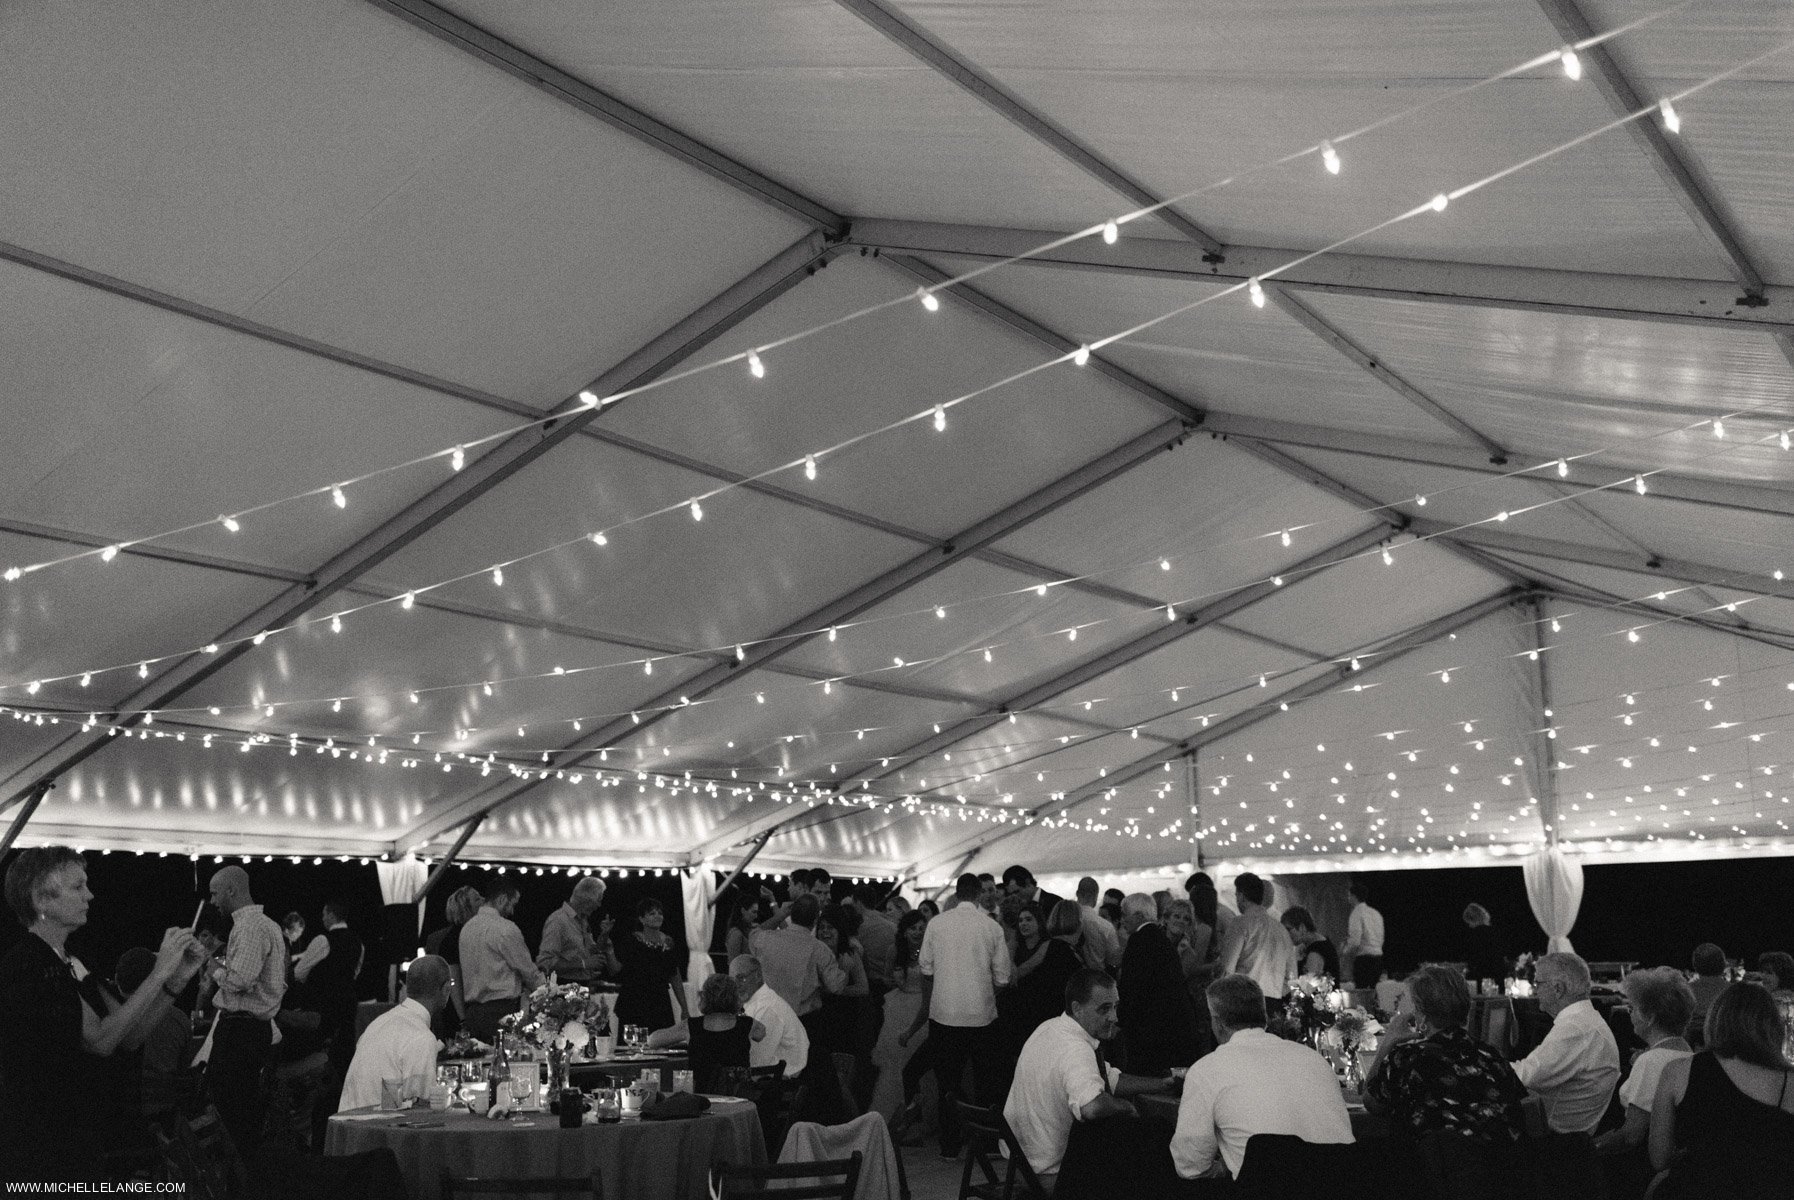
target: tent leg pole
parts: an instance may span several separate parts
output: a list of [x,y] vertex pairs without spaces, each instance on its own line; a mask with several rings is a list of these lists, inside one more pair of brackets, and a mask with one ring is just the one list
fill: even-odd
[[754,846],[743,859],[721,884],[711,902],[711,908],[718,906],[730,888],[768,843],[773,831],[769,829],[754,839]]
[[34,787],[0,841],[0,856],[4,855],[13,845],[43,799],[55,785],[56,780],[52,778],[42,781]]
[[483,822],[485,814],[477,815],[464,827],[463,831],[442,861],[430,875],[416,897],[416,901],[421,907],[430,893],[446,871],[456,860],[462,850]]

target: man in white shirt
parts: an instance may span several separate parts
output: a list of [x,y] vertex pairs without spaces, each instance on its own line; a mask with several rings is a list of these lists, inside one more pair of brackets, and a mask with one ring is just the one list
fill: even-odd
[[1236,877],[1235,896],[1239,914],[1229,925],[1218,956],[1219,968],[1223,974],[1241,973],[1254,980],[1263,995],[1273,1001],[1282,1000],[1288,980],[1294,972],[1295,950],[1287,931],[1268,911],[1268,890],[1265,881],[1253,873],[1245,872]]
[[1080,954],[1086,967],[1093,970],[1113,970],[1119,967],[1121,955],[1119,936],[1114,926],[1096,910],[1100,892],[1098,881],[1090,876],[1079,879],[1077,890],[1082,935]]
[[991,1093],[1000,1070],[994,1026],[997,1017],[996,992],[1011,981],[1012,962],[1001,927],[978,904],[983,885],[978,875],[960,875],[955,892],[958,903],[929,922],[917,962],[923,977],[923,1001],[911,1026],[898,1040],[904,1047],[926,1022],[929,1030],[928,1046],[941,1090],[941,1156],[957,1158],[960,1146],[958,1119],[952,1101],[957,1098],[968,1061],[973,1071],[975,1104],[994,1104]]
[[784,1061],[786,1078],[795,1078],[803,1072],[808,1062],[809,1038],[797,1015],[777,993],[765,985],[761,963],[752,955],[741,955],[730,961],[730,976],[735,979],[742,1001],[744,1014],[761,1024],[766,1032],[759,1041],[750,1041],[749,1058],[751,1067],[765,1067]]
[[1176,1171],[1183,1179],[1218,1179],[1239,1173],[1249,1137],[1261,1133],[1294,1135],[1309,1143],[1353,1143],[1349,1116],[1332,1069],[1318,1053],[1303,1044],[1279,1038],[1265,1031],[1265,995],[1251,978],[1238,974],[1221,977],[1208,987],[1206,997],[1219,1048],[1196,1062],[1188,1071],[1170,1149]]
[[1535,963],[1535,993],[1542,1011],[1553,1018],[1553,1026],[1539,1046],[1513,1067],[1521,1082],[1545,1102],[1549,1128],[1556,1133],[1592,1133],[1605,1113],[1621,1070],[1617,1043],[1605,1020],[1596,1012],[1589,999],[1592,981],[1586,961],[1571,953],[1551,953]]
[[1074,1122],[1099,1120],[1110,1116],[1135,1114],[1133,1106],[1122,1097],[1176,1089],[1175,1079],[1125,1075],[1103,1062],[1100,1043],[1115,1037],[1118,1030],[1118,992],[1114,982],[1101,971],[1085,969],[1074,974],[1066,986],[1066,1012],[1039,1025],[1023,1047],[1003,1111],[1032,1169],[1050,1189],[1059,1171]]
[[1382,975],[1385,926],[1383,915],[1368,904],[1369,887],[1361,881],[1354,880],[1348,889],[1355,902],[1348,919],[1348,938],[1342,952],[1351,959],[1353,983],[1360,988],[1374,988]]
[[512,920],[521,893],[515,883],[499,880],[487,886],[485,903],[463,927],[459,937],[459,951],[466,1011],[463,1024],[476,1038],[489,1043],[495,1040],[500,1019],[518,1010],[522,996],[540,983],[542,977],[529,953],[520,929]]
[[430,1030],[433,1017],[449,1002],[450,968],[441,956],[425,955],[412,962],[406,975],[406,999],[370,1023],[358,1041],[344,1081],[338,1111],[380,1105],[382,1098],[382,1080],[402,1079],[401,1094],[407,1097],[423,1096],[435,1076],[439,1043]]

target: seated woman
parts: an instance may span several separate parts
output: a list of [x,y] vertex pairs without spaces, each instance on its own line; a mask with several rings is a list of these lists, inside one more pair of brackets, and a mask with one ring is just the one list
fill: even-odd
[[646,1044],[650,1050],[682,1045],[688,1047],[695,1090],[701,1094],[727,1094],[735,1091],[731,1076],[745,1077],[749,1064],[749,1044],[765,1039],[765,1027],[742,1014],[738,986],[728,974],[713,974],[699,987],[700,1016],[651,1033]]
[[1759,984],[1733,983],[1714,999],[1705,1021],[1706,1049],[1690,1057],[1675,1059],[1663,1067],[1650,1118],[1649,1150],[1653,1167],[1663,1172],[1652,1189],[1654,1200],[1702,1197],[1784,1195],[1794,1170],[1794,1066],[1782,1056],[1787,1024],[1771,993]]
[[1472,1037],[1465,1028],[1471,1006],[1468,984],[1455,969],[1437,966],[1422,968],[1408,978],[1406,988],[1366,1076],[1365,1105],[1371,1112],[1385,1112],[1413,1137],[1445,1130],[1484,1144],[1514,1143],[1522,1136],[1524,1089],[1510,1065],[1493,1048]]
[[1629,1003],[1631,1027],[1648,1048],[1638,1054],[1618,1092],[1625,1111],[1625,1124],[1596,1138],[1596,1149],[1603,1154],[1619,1154],[1643,1148],[1648,1134],[1652,1109],[1661,1075],[1668,1063],[1689,1057],[1693,1051],[1685,1037],[1694,1009],[1694,994],[1683,975],[1671,967],[1631,971],[1620,985]]
[[1313,918],[1306,908],[1295,906],[1284,911],[1281,921],[1297,951],[1297,974],[1313,976],[1324,975],[1336,980],[1340,979],[1338,950],[1331,940],[1317,930]]

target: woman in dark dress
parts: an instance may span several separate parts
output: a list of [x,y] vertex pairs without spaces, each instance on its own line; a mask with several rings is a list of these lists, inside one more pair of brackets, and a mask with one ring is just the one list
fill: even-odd
[[483,904],[483,897],[478,888],[464,886],[450,895],[445,907],[449,924],[426,935],[424,947],[426,953],[442,956],[449,964],[451,973],[450,1004],[444,1005],[432,1020],[432,1032],[441,1040],[451,1039],[459,1028],[465,1012],[459,956],[459,938],[461,929]]
[[69,935],[86,924],[91,896],[81,855],[66,847],[41,847],[20,851],[5,874],[5,900],[28,932],[0,961],[0,1064],[6,1086],[0,1089],[0,1179],[36,1181],[96,1180],[101,1177],[106,1141],[117,1133],[98,1126],[102,1107],[92,1094],[102,1078],[98,1060],[137,1046],[207,959],[204,949],[187,930],[168,929],[147,979],[123,1003],[110,1004],[98,990],[98,982],[65,948]]
[[[1065,1011],[1065,988],[1070,979],[1083,965],[1078,946],[1082,936],[1081,915],[1076,901],[1060,900],[1045,918],[1042,941],[1035,953],[1016,967],[1017,1018],[1020,1024],[1019,1034],[1022,1044],[1045,1021]],[[1037,906],[1029,905],[1030,912],[1038,912]]]
[[738,988],[734,979],[726,974],[713,974],[706,979],[699,991],[700,1016],[689,1018],[685,1023],[655,1030],[647,1040],[650,1049],[687,1045],[695,1089],[699,1094],[733,1095],[748,1076],[751,1043],[763,1040],[766,1031],[760,1023],[742,1014]]
[[1783,1195],[1794,1174],[1794,1066],[1782,1055],[1787,1032],[1785,1019],[1769,990],[1752,983],[1734,983],[1725,988],[1712,1003],[1706,1019],[1706,1050],[1664,1065],[1651,1115],[1649,1147],[1653,1167],[1664,1172],[1652,1194],[1656,1200]]
[[1284,926],[1297,950],[1297,973],[1304,975],[1324,975],[1336,980],[1340,979],[1338,950],[1333,943],[1316,929],[1313,917],[1303,906],[1293,906],[1285,911],[1281,919]]
[[617,1021],[623,1025],[640,1025],[652,1031],[674,1025],[669,989],[676,991],[682,1020],[689,1020],[690,1014],[684,994],[677,952],[671,939],[662,930],[665,909],[656,901],[648,899],[637,905],[636,914],[641,928],[616,942],[616,955],[622,965],[615,1011]]

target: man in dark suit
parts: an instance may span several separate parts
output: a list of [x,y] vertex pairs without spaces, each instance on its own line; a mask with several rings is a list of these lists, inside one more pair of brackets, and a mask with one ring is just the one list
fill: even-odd
[[1006,894],[1022,896],[1022,900],[1039,905],[1043,920],[1051,915],[1052,909],[1063,899],[1040,888],[1028,868],[1017,864],[1006,869],[1002,877],[1003,889]]
[[1139,1075],[1161,1075],[1175,1067],[1188,1067],[1198,1055],[1194,1011],[1177,954],[1156,918],[1156,903],[1151,896],[1136,892],[1123,900],[1123,926],[1129,933],[1117,977],[1120,994],[1119,1019],[1127,1073]]

